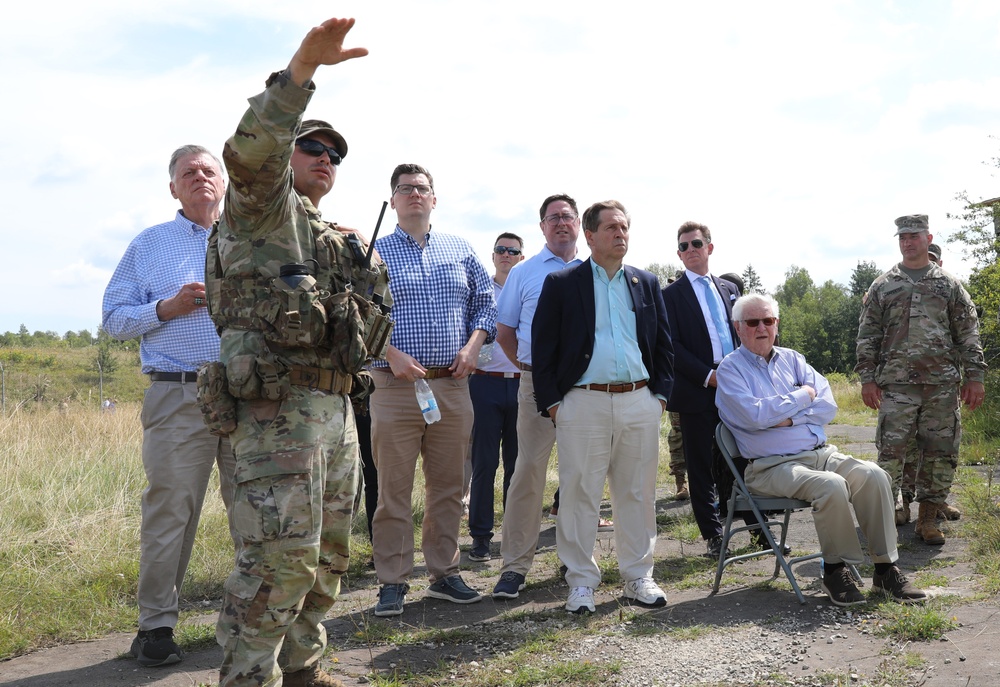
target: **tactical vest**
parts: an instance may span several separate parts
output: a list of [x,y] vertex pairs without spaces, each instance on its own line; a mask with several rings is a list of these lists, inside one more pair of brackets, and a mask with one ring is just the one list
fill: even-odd
[[[310,212],[312,258],[306,260],[309,275],[291,280],[275,275],[225,275],[219,251],[219,222],[214,226],[209,238],[206,262],[206,287],[210,315],[224,341],[223,357],[231,395],[243,399],[284,397],[288,384],[316,385],[329,391],[350,392],[340,381],[332,385],[320,382],[328,369],[348,378],[360,373],[372,359],[384,358],[393,324],[389,316],[391,308],[388,273],[383,264],[365,266],[365,248],[356,236],[343,234]],[[224,342],[234,334],[242,341],[234,350]],[[249,336],[238,336],[240,330]],[[278,241],[289,237],[274,237]]]

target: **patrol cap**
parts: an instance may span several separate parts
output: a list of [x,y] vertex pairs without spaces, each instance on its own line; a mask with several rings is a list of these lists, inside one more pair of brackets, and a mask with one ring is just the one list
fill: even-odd
[[346,158],[348,147],[346,141],[343,136],[339,133],[328,123],[324,121],[315,119],[311,119],[303,121],[296,140],[314,133],[323,133],[330,137],[334,144],[334,146],[342,158]]
[[930,243],[928,246],[928,252],[931,257],[936,261],[941,261],[941,249],[938,245],[934,243]]
[[928,215],[918,214],[902,216],[896,219],[895,222],[897,229],[896,235],[907,233],[917,233],[929,230]]

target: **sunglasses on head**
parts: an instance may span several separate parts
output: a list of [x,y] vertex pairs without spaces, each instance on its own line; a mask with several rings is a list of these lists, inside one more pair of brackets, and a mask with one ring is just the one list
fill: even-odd
[[746,319],[742,321],[750,328],[757,328],[761,322],[767,327],[773,326],[777,322],[777,318],[771,317],[762,318]]
[[300,139],[295,144],[306,154],[313,157],[319,157],[325,152],[329,155],[330,162],[337,167],[341,163],[342,158],[335,148],[326,145],[319,141],[312,139]]
[[518,256],[522,254],[522,250],[517,248],[502,246],[499,245],[494,247],[494,253],[501,255],[505,253],[514,256]]
[[689,242],[685,241],[678,244],[678,248],[679,252],[687,252],[689,245],[696,249],[700,249],[705,246],[705,242],[699,239],[695,239]]

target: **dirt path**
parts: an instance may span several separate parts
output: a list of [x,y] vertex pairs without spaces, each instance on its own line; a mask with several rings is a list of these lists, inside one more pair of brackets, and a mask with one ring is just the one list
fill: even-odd
[[[619,661],[621,666],[611,682],[621,685],[753,684],[836,685],[835,677],[850,675],[852,685],[924,685],[928,687],[985,687],[1000,684],[1000,605],[996,598],[981,598],[959,522],[951,525],[946,545],[932,548],[914,540],[912,524],[900,528],[900,565],[908,572],[932,570],[947,584],[931,591],[958,599],[949,611],[960,625],[943,639],[899,645],[874,633],[874,616],[863,607],[850,612],[832,606],[818,588],[818,565],[809,561],[796,569],[808,603],[800,606],[784,580],[764,585],[774,564],[763,560],[730,567],[719,595],[709,596],[715,565],[698,557],[704,545],[659,537],[656,553],[656,577],[669,595],[666,608],[640,611],[644,630],[639,632],[623,611],[620,585],[605,585],[597,591],[598,614],[588,621],[605,628],[594,640],[556,649],[554,658],[560,660]],[[561,611],[567,591],[555,568],[555,526],[552,520],[542,522],[540,549],[526,591],[515,601],[499,602],[487,597],[480,604],[457,606],[424,598],[426,572],[419,568],[402,617],[387,622],[369,615],[378,588],[373,576],[349,581],[327,624],[332,646],[343,649],[329,654],[323,665],[349,684],[364,684],[371,669],[405,668],[418,672],[439,666],[442,660],[452,663],[455,684],[461,684],[485,663],[514,649],[537,627],[559,627],[578,622]],[[222,654],[218,648],[190,653],[180,665],[148,669],[120,655],[129,648],[132,634],[114,634],[99,640],[44,650],[0,664],[0,687],[77,687],[134,686],[183,687],[216,683]],[[455,629],[454,640],[419,642],[403,646],[363,645],[359,638],[377,626],[402,630]],[[831,427],[831,438],[845,450],[872,455],[872,428]],[[499,560],[470,564],[463,553],[463,575],[470,585],[488,593],[498,576]],[[800,512],[793,518],[790,540],[798,550],[819,548],[810,516]],[[690,508],[665,496],[658,504],[658,512],[680,514]],[[670,630],[700,625],[697,639],[678,639]],[[678,584],[693,568],[701,570],[702,585]],[[600,534],[601,551],[613,549],[613,534]],[[511,615],[511,611],[541,612],[539,616]],[[214,613],[199,619],[212,624]],[[904,654],[921,659],[904,661]]]

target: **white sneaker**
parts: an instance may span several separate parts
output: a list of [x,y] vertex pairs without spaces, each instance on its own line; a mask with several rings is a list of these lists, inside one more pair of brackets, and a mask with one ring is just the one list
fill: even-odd
[[635,600],[642,604],[650,606],[659,607],[666,605],[666,596],[662,589],[657,586],[651,577],[644,577],[629,581],[625,584],[624,593],[625,597],[629,599]]
[[570,591],[566,605],[566,610],[573,613],[582,613],[586,611],[591,613],[595,613],[594,596],[594,589],[587,587],[573,587]]

